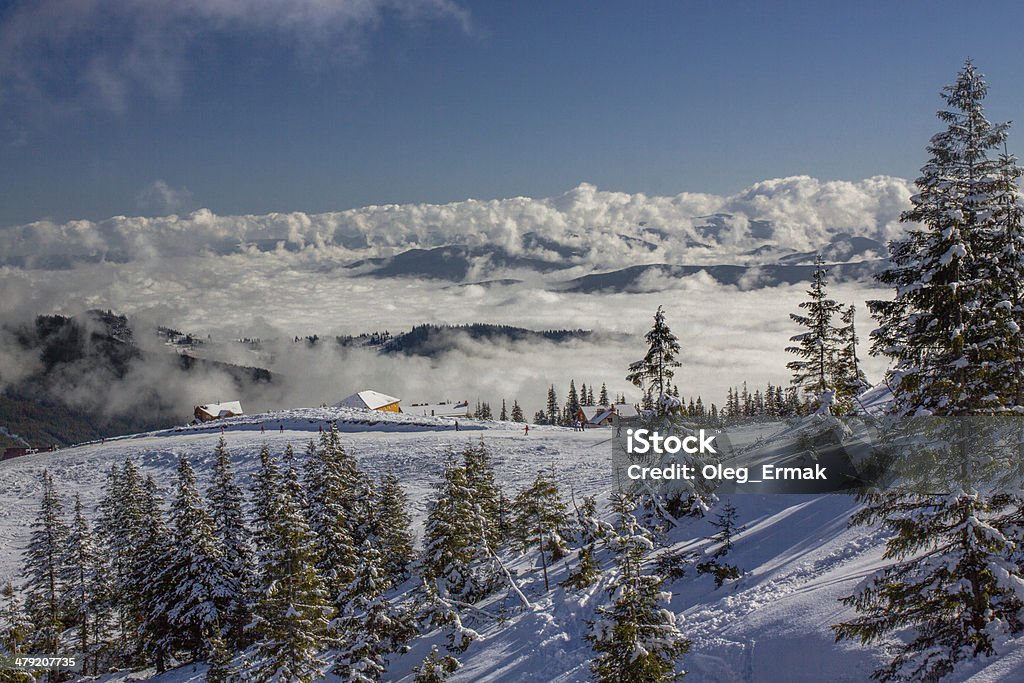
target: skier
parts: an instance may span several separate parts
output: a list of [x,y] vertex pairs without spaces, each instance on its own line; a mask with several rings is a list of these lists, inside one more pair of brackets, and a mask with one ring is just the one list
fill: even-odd
[[265,424],[261,423],[261,434],[265,434]]
[[526,424],[524,426],[524,436],[528,436],[529,432],[529,426],[530,425]]
[[283,430],[283,425],[282,423],[279,427],[280,429],[280,433],[283,433],[284,429]]
[[459,431],[459,424],[457,420],[455,422],[455,431]]

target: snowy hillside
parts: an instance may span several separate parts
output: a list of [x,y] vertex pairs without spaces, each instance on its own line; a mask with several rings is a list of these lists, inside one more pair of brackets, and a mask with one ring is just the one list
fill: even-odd
[[[711,576],[696,576],[691,567],[682,578],[666,584],[680,627],[693,644],[682,660],[691,682],[864,681],[884,657],[879,650],[835,643],[829,626],[853,614],[839,603],[868,572],[882,565],[880,535],[865,528],[848,529],[847,521],[855,503],[847,496],[737,495],[732,498],[742,530],[728,559],[746,572],[740,579],[716,589]],[[356,456],[362,469],[374,475],[393,469],[410,496],[415,527],[420,535],[432,484],[438,479],[445,454],[482,439],[492,454],[499,485],[511,496],[527,485],[539,469],[553,468],[564,497],[597,494],[602,502],[610,491],[610,428],[580,432],[554,427],[532,427],[528,436],[514,423],[463,421],[456,433],[453,420],[325,408],[234,418],[223,422],[225,436],[240,483],[248,487],[264,442],[278,452],[291,442],[299,453],[329,419],[337,420],[346,448]],[[575,552],[549,567],[552,590],[546,594],[536,552],[518,556],[509,564],[533,609],[524,609],[515,597],[491,598],[463,615],[464,624],[481,635],[460,658],[463,664],[452,681],[585,681],[592,652],[584,637],[595,608],[607,599],[603,588],[612,572],[606,571],[597,584],[580,593],[558,586],[576,563]],[[19,575],[19,563],[38,504],[40,470],[48,467],[65,499],[79,493],[87,510],[95,510],[106,469],[130,456],[166,490],[170,487],[179,454],[187,456],[196,468],[201,487],[207,484],[221,423],[143,434],[0,463],[0,571],[0,578]],[[1018,664],[1024,660],[1024,646],[1005,644],[1007,654],[953,680],[1020,681]],[[413,640],[408,654],[393,656],[385,680],[412,681],[412,670],[443,637],[437,632]],[[705,552],[711,531],[709,519],[683,522],[666,539],[673,551]],[[164,683],[203,680],[203,667],[187,667],[153,678]],[[119,675],[103,680],[128,680]]]

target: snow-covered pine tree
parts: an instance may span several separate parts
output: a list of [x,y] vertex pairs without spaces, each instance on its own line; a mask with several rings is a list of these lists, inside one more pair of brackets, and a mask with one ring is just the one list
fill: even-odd
[[574,380],[571,379],[563,412],[564,417],[563,422],[566,426],[571,426],[576,419],[577,413],[580,407],[580,402]]
[[580,550],[578,554],[576,566],[563,583],[563,586],[579,590],[584,590],[593,584],[601,574],[595,551],[597,542],[603,540],[612,530],[610,525],[598,517],[596,499],[593,495],[584,498],[580,505],[576,507],[576,516],[579,529],[579,538]]
[[738,526],[736,522],[737,512],[731,501],[726,501],[716,519],[710,523],[718,530],[708,539],[716,546],[709,559],[699,563],[695,566],[699,574],[713,574],[715,581],[716,587],[721,587],[726,580],[738,579],[741,575],[742,571],[738,566],[721,561],[733,548],[735,535],[743,530],[743,526]]
[[431,651],[414,670],[414,683],[444,683],[461,665],[458,660],[450,655],[440,656],[436,646],[432,646]]
[[99,668],[99,654],[106,646],[112,616],[110,606],[113,587],[105,564],[83,513],[80,497],[76,495],[72,521],[62,564],[62,583],[64,591],[61,600],[66,612],[68,625],[74,630],[74,642],[83,659],[81,672],[97,674]]
[[867,303],[880,325],[873,333],[873,353],[889,356],[895,364],[888,374],[888,382],[894,389],[894,413],[901,415],[962,415],[997,411],[1006,406],[997,369],[1008,349],[1004,326],[1000,324],[1001,284],[992,279],[1000,273],[993,264],[1001,255],[994,236],[1002,232],[1004,179],[1000,163],[993,155],[1006,139],[1008,124],[992,124],[985,118],[982,103],[988,89],[981,75],[968,60],[954,84],[943,90],[948,109],[937,114],[948,128],[932,137],[928,150],[931,156],[915,183],[919,192],[911,198],[912,208],[901,215],[901,221],[914,224],[903,238],[890,242],[891,267],[879,274],[877,279],[896,288],[895,299]]
[[307,683],[322,676],[327,664],[320,654],[325,642],[331,608],[316,568],[316,545],[295,492],[300,485],[297,472],[289,471],[283,473],[265,445],[260,454],[260,468],[254,478],[254,521],[260,588],[254,623],[257,638],[254,657],[246,674],[255,681]]
[[618,573],[609,587],[611,605],[599,608],[587,636],[596,654],[590,666],[597,683],[658,683],[677,680],[685,673],[677,670],[677,661],[689,650],[689,643],[678,628],[673,613],[658,605],[671,597],[659,590],[664,580],[657,575],[645,573],[643,564],[654,546],[647,531],[635,519],[632,502],[626,496],[617,496],[611,503],[616,515],[614,546],[617,555]]
[[508,421],[508,415],[506,407],[506,402],[503,397],[501,411],[499,417],[499,421]]
[[522,409],[519,405],[517,400],[514,400],[512,408],[510,417],[513,422],[521,423],[525,422],[525,418]]
[[836,393],[835,414],[846,415],[855,408],[854,399],[869,387],[865,375],[861,369],[857,351],[858,338],[855,326],[855,306],[851,305],[841,309],[840,319],[841,325],[836,329],[837,345],[835,359],[832,369],[832,385]]
[[337,609],[343,607],[345,591],[354,578],[357,560],[353,537],[357,523],[355,518],[359,507],[358,494],[358,474],[355,462],[342,447],[336,428],[332,427],[321,439],[319,448],[311,441],[307,450],[307,457],[304,468],[304,484],[306,489],[307,509],[306,514],[316,547],[316,568],[322,579],[328,595]]
[[115,630],[117,639],[115,649],[119,658],[125,661],[137,652],[136,641],[139,609],[139,604],[132,601],[128,589],[133,561],[131,550],[134,546],[141,528],[140,498],[142,494],[142,480],[133,462],[128,459],[123,470],[116,465],[111,465],[104,487],[104,495],[99,505],[99,516],[96,526],[97,540],[104,553],[111,576],[113,587],[110,597],[110,608],[114,611],[116,623]]
[[61,636],[67,624],[67,614],[63,598],[66,589],[64,563],[70,531],[64,519],[64,509],[49,471],[44,469],[40,477],[42,492],[39,510],[33,523],[29,544],[24,554],[24,567],[26,602],[26,610],[34,630],[31,650],[40,653],[56,653],[61,651]]
[[868,302],[879,323],[872,352],[889,356],[896,363],[887,376],[894,395],[891,411],[898,416],[926,415],[959,416],[959,422],[936,424],[951,448],[939,456],[948,459],[949,494],[930,494],[898,489],[866,495],[864,507],[853,516],[852,523],[880,526],[890,532],[885,556],[895,562],[867,578],[844,602],[855,607],[858,617],[833,627],[838,638],[877,643],[895,631],[910,630],[910,638],[893,647],[894,658],[874,675],[881,680],[937,680],[953,671],[960,661],[993,654],[999,638],[1024,630],[1020,615],[1024,604],[1022,568],[1013,556],[1016,540],[1009,535],[1020,508],[1013,496],[980,490],[971,470],[980,464],[963,438],[966,416],[1000,413],[1017,405],[1003,376],[1016,342],[998,266],[1003,245],[995,236],[1006,232],[1006,174],[992,154],[1006,140],[1006,124],[992,125],[984,116],[982,102],[988,86],[969,60],[943,95],[949,108],[938,113],[947,128],[930,139],[930,158],[916,182],[919,191],[900,220],[920,225],[889,245],[892,266],[877,277],[896,288],[895,300]]
[[0,652],[12,656],[24,653],[32,637],[32,626],[12,582],[8,579],[0,588]]
[[513,507],[515,517],[513,525],[519,546],[526,550],[535,547],[539,549],[545,584],[545,590],[549,590],[547,567],[550,561],[555,561],[565,556],[568,550],[565,540],[567,521],[567,506],[560,496],[555,478],[540,471],[531,485],[521,491],[515,500]]
[[674,369],[682,365],[675,359],[680,351],[678,340],[667,325],[662,307],[660,305],[655,313],[653,326],[644,337],[649,347],[647,353],[643,359],[630,364],[626,380],[643,390],[646,386],[648,394],[657,394],[652,397],[655,408],[660,415],[668,412],[665,402],[661,399],[666,395],[670,382],[674,375]]
[[385,561],[377,550],[368,540],[361,549],[356,578],[347,591],[350,597],[344,613],[337,619],[336,630],[343,635],[344,646],[334,671],[345,683],[373,683],[381,680],[390,655],[400,650],[415,634],[416,630],[411,616],[390,603],[383,594],[392,586],[380,569]]
[[789,338],[798,345],[788,347],[784,350],[798,356],[798,360],[790,361],[786,367],[793,372],[792,385],[802,391],[812,405],[816,404],[822,394],[829,386],[837,345],[837,331],[833,323],[833,317],[840,311],[841,305],[827,295],[827,276],[828,272],[819,253],[816,259],[812,283],[807,291],[808,299],[798,305],[805,313],[790,314],[790,319],[806,331]]
[[220,553],[215,535],[213,521],[205,507],[197,485],[195,473],[187,458],[179,457],[175,492],[170,511],[170,543],[166,569],[159,579],[167,589],[162,598],[167,602],[159,608],[167,613],[174,630],[174,645],[176,650],[183,649],[189,652],[193,661],[208,659],[212,650],[207,638],[221,630],[221,625],[227,623],[231,598],[238,595],[239,590]]
[[380,550],[383,574],[390,584],[397,585],[405,581],[409,575],[409,567],[415,556],[413,548],[412,520],[408,508],[408,496],[402,488],[397,477],[392,471],[388,471],[381,478],[376,506],[377,512],[375,536]]
[[172,589],[167,581],[169,561],[171,555],[170,536],[163,514],[163,501],[160,497],[155,479],[148,474],[141,486],[137,502],[140,518],[136,532],[138,544],[132,558],[125,587],[127,608],[133,620],[138,622],[136,644],[139,652],[133,654],[133,659],[139,662],[150,661],[154,663],[158,673],[165,672],[174,647],[175,631],[168,613],[168,596]]
[[559,411],[557,397],[554,386],[550,384],[547,396],[546,411],[546,423],[553,425],[559,424],[560,420],[560,413]]
[[539,425],[548,424],[548,418],[547,414],[543,410],[539,410],[535,413],[533,423]]
[[606,406],[610,405],[608,391],[605,383],[602,383],[601,389],[598,400],[598,404],[602,406]]
[[226,597],[220,617],[221,634],[224,647],[231,649],[241,649],[248,645],[248,637],[244,629],[252,621],[252,604],[255,587],[255,567],[252,552],[250,532],[247,526],[243,510],[244,494],[235,481],[226,441],[222,435],[215,449],[212,479],[207,493],[208,507],[212,521],[214,537],[219,556],[229,582],[224,586],[231,591]]
[[441,597],[451,596],[471,602],[486,595],[496,586],[497,574],[488,550],[486,533],[480,533],[487,528],[479,507],[473,499],[474,494],[469,482],[465,466],[450,456],[446,462],[442,478],[436,485],[436,496],[430,504],[424,531],[425,548],[422,563],[422,576],[434,585]]
[[485,535],[485,539],[492,549],[498,549],[505,541],[500,535],[501,499],[501,491],[497,485],[494,469],[489,451],[481,439],[475,446],[470,444],[465,447],[462,454],[467,483],[472,501],[477,509],[476,514],[480,520]]

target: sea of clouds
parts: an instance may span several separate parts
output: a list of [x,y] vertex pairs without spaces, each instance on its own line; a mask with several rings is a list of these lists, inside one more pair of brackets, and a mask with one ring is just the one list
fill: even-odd
[[[219,346],[219,360],[268,367],[286,381],[257,398],[258,409],[329,403],[368,386],[414,401],[450,398],[491,401],[518,398],[530,413],[540,408],[547,385],[556,384],[561,398],[570,378],[638,396],[623,380],[627,364],[644,354],[642,337],[657,306],[663,305],[683,348],[678,382],[684,392],[722,403],[726,386],[749,380],[751,387],[787,381],[788,338],[798,331],[788,317],[804,298],[805,285],[736,288],[719,284],[702,272],[684,279],[644,282],[643,292],[585,294],[560,291],[557,283],[570,276],[648,262],[726,263],[743,261],[746,251],[767,241],[750,234],[752,221],[770,221],[769,245],[782,249],[811,250],[843,232],[884,241],[900,233],[899,213],[907,207],[911,185],[902,179],[882,177],[852,182],[795,177],[761,182],[731,197],[689,193],[664,198],[604,191],[585,184],[553,199],[518,198],[433,205],[375,206],[325,214],[288,213],[259,216],[217,216],[208,211],[159,218],[115,217],[104,221],[40,222],[0,230],[0,300],[4,301],[2,323],[25,322],[38,313],[76,314],[95,307],[129,314],[141,338],[158,323],[222,341],[245,337],[264,339],[264,350],[256,355],[230,345]],[[460,339],[440,358],[397,358],[323,345],[310,349],[290,341],[296,336],[350,334],[379,330],[401,331],[419,323],[459,324],[474,322],[500,323],[537,329],[584,328],[607,333],[596,342],[484,344]],[[411,278],[358,277],[343,265],[357,259],[446,244],[501,248],[510,254],[563,262],[567,271],[543,274],[527,270],[471,273],[472,277],[511,276],[520,282],[488,286]],[[227,377],[205,377],[201,384],[165,381],[172,402],[188,407],[231,392]],[[862,340],[872,327],[863,302],[889,295],[870,283],[845,283],[831,288],[837,299],[857,305]],[[8,343],[0,343],[0,382],[34,366]],[[126,390],[99,387],[93,394],[118,391],[106,404],[130,406],[136,386]],[[137,379],[146,386],[163,382],[161,369],[139,367]],[[872,380],[880,380],[885,360],[865,358],[865,366]],[[717,232],[701,231],[711,214],[726,214]],[[654,248],[622,241],[623,234],[648,241]],[[104,383],[82,378],[75,383],[93,388]]]

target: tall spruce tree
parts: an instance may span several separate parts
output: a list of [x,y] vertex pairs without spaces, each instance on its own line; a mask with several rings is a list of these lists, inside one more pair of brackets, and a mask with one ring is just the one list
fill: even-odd
[[668,405],[664,398],[667,394],[669,386],[674,375],[674,369],[681,365],[676,358],[680,351],[678,340],[666,323],[663,308],[659,306],[655,314],[653,327],[644,336],[649,348],[644,358],[631,364],[626,379],[639,388],[646,389],[645,396],[650,396],[660,415],[668,412]]
[[896,416],[957,416],[960,420],[935,423],[941,433],[927,441],[950,444],[949,450],[939,454],[948,477],[948,493],[900,489],[870,493],[852,523],[878,525],[890,532],[885,556],[895,562],[870,576],[845,602],[857,609],[858,617],[833,627],[838,638],[874,643],[907,628],[911,636],[894,647],[893,659],[874,674],[879,680],[937,680],[953,671],[961,660],[994,654],[999,638],[1022,630],[1022,566],[1013,555],[1017,542],[1011,534],[1020,509],[1019,498],[978,486],[974,470],[979,462],[964,437],[967,416],[997,413],[1016,406],[1014,392],[1000,373],[1013,363],[1014,331],[999,267],[1006,234],[1013,231],[1006,193],[1017,195],[1004,181],[1020,173],[1007,171],[993,154],[1006,138],[1007,125],[987,122],[981,105],[988,86],[969,60],[943,95],[948,107],[937,115],[948,127],[931,138],[930,158],[916,182],[919,191],[900,220],[918,225],[890,245],[891,267],[877,277],[897,289],[894,300],[868,302],[880,325],[874,333],[873,353],[888,355],[894,363],[887,380],[894,394],[891,410]]
[[789,338],[798,345],[787,347],[786,351],[797,355],[799,359],[787,363],[787,368],[793,372],[792,385],[803,391],[812,404],[819,400],[824,392],[829,388],[837,346],[837,329],[833,323],[833,318],[841,309],[841,305],[827,295],[827,271],[819,254],[816,258],[812,283],[807,291],[808,299],[798,305],[806,312],[801,314],[790,314],[790,318],[806,331]]
[[522,409],[519,405],[517,400],[514,400],[512,408],[510,417],[513,422],[521,423],[525,422],[525,418]]
[[390,584],[398,585],[408,578],[410,565],[414,558],[412,526],[411,516],[408,510],[408,496],[402,488],[397,477],[391,470],[382,476],[378,490],[376,531],[375,536],[381,552],[381,571]]
[[319,447],[310,441],[305,464],[304,479],[307,496],[307,517],[316,548],[316,568],[322,579],[327,593],[337,609],[343,608],[346,589],[355,577],[357,558],[353,537],[356,532],[359,488],[356,464],[342,446],[336,429],[333,425],[321,439]]
[[602,406],[606,406],[610,405],[609,400],[609,396],[606,385],[605,383],[602,383],[601,389],[598,400],[598,404]]
[[554,386],[550,385],[547,395],[547,399],[545,415],[547,424],[555,425],[559,423],[559,419],[560,415],[558,405],[557,397]]
[[76,648],[83,656],[82,669],[85,673],[98,671],[98,658],[109,632],[111,613],[110,605],[112,586],[105,564],[83,513],[80,497],[76,495],[72,521],[62,564],[63,602],[69,625],[74,629]]
[[474,490],[471,485],[464,465],[449,456],[441,479],[436,485],[435,499],[430,503],[424,531],[425,548],[422,563],[422,575],[443,596],[449,596],[469,601],[474,601],[488,594],[496,585],[497,573],[488,550],[486,524],[481,507],[474,499]]
[[227,623],[231,597],[238,595],[238,588],[224,562],[216,541],[213,521],[206,509],[199,491],[194,470],[186,457],[179,457],[175,492],[170,511],[170,542],[166,569],[159,579],[163,584],[165,592],[162,597],[165,603],[158,608],[167,614],[175,632],[174,643],[175,649],[183,649],[189,652],[193,660],[205,660],[212,652],[210,637],[220,633],[222,623]]
[[520,546],[525,549],[535,547],[539,550],[546,590],[550,589],[547,570],[549,562],[564,557],[568,550],[565,535],[567,523],[566,504],[561,498],[555,479],[542,471],[537,473],[535,480],[531,485],[520,492],[513,505],[514,517],[513,527]]
[[67,614],[64,601],[66,574],[64,564],[70,531],[64,519],[64,510],[49,470],[44,470],[40,476],[42,493],[39,510],[33,523],[29,544],[24,554],[26,609],[34,628],[32,650],[41,653],[56,653],[61,651],[61,636],[67,624]]
[[257,638],[254,658],[247,674],[260,681],[307,683],[322,676],[327,664],[320,654],[326,642],[327,628],[332,611],[316,566],[315,540],[303,515],[298,475],[290,466],[284,473],[265,446],[260,455],[260,468],[254,479],[256,543],[260,580],[260,590],[255,623]]
[[837,329],[837,346],[835,359],[832,369],[832,384],[836,393],[835,412],[840,415],[849,413],[854,407],[854,399],[869,386],[864,373],[861,369],[857,351],[858,339],[855,326],[855,306],[851,304],[841,310],[840,318],[841,324]]
[[611,503],[617,517],[612,545],[617,553],[618,574],[609,588],[611,604],[598,609],[588,637],[596,654],[590,666],[597,683],[657,683],[678,680],[683,674],[677,671],[677,661],[689,649],[689,643],[677,627],[674,614],[659,606],[666,596],[660,589],[664,579],[656,575],[645,573],[643,564],[653,545],[648,533],[633,516],[632,503],[624,496],[620,496]]
[[243,511],[244,497],[242,490],[235,481],[229,454],[225,439],[221,437],[215,449],[212,480],[207,495],[209,512],[212,520],[214,538],[227,581],[224,587],[229,591],[224,600],[220,624],[224,648],[241,648],[249,643],[244,627],[251,622],[253,594],[255,590],[255,567],[252,552],[251,539]]
[[32,626],[12,582],[8,580],[0,588],[0,652],[12,656],[24,653],[32,637]]
[[1007,172],[994,154],[1006,139],[1008,124],[992,124],[985,118],[982,103],[988,89],[981,75],[968,60],[954,84],[945,88],[943,95],[948,107],[937,114],[948,128],[932,137],[928,150],[931,156],[915,183],[919,192],[911,197],[912,208],[902,214],[901,221],[913,224],[903,238],[890,243],[891,267],[878,275],[879,281],[897,288],[894,300],[870,301],[868,306],[880,325],[873,333],[873,353],[889,356],[894,363],[887,380],[894,389],[894,412],[901,415],[958,415],[994,412],[1007,406],[999,371],[1001,362],[1013,347],[1007,340],[999,275],[1000,247],[1006,232],[1005,187]]
[[132,658],[138,662],[150,661],[154,663],[158,673],[166,672],[176,641],[176,633],[168,611],[169,604],[167,597],[172,589],[167,581],[172,549],[169,531],[163,514],[163,502],[153,475],[147,475],[140,487],[137,500],[132,507],[137,505],[140,517],[136,532],[138,543],[125,586],[125,598],[131,619],[138,623],[136,646],[138,650]]

